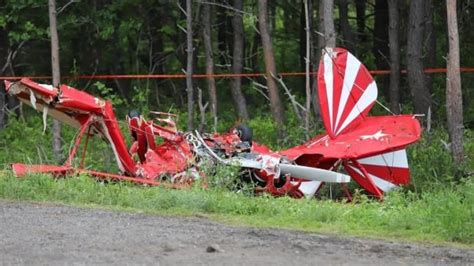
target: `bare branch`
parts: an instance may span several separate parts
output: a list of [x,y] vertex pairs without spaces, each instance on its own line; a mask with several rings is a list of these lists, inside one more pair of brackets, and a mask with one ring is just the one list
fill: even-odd
[[265,90],[268,90],[268,87],[250,78],[247,78],[253,83],[251,84],[255,86],[252,86],[252,87],[263,96],[266,100],[270,101],[269,97],[260,89],[258,88],[261,88]]
[[[258,21],[258,17],[255,15],[251,13],[240,10],[235,8],[226,1],[224,1],[225,4],[218,3],[206,1],[200,1],[201,4],[205,4],[217,6],[233,11],[240,14],[249,16]],[[252,28],[259,34],[260,34],[259,30],[258,29],[253,22]]]
[[187,34],[187,30],[183,27],[178,24],[177,23],[177,27],[185,33]]
[[23,45],[28,41],[24,40],[18,45],[18,46],[16,49],[12,50],[11,49],[7,57],[7,59],[5,64],[2,68],[1,72],[0,73],[4,73],[8,67],[13,68],[12,65],[12,64],[18,53],[21,49]]
[[59,9],[57,11],[56,15],[58,15],[63,11],[70,5],[74,3],[77,3],[81,1],[79,0],[70,0],[69,2]]
[[306,108],[296,101],[295,97],[291,92],[284,82],[282,77],[277,77],[272,73],[271,72],[272,77],[280,83],[280,85],[284,88],[285,92],[290,100],[290,101],[292,104],[294,111],[297,116],[299,120],[302,120],[302,117],[300,112],[298,108],[299,108],[304,111],[306,111]]
[[182,7],[179,1],[176,2],[178,3],[176,3],[181,12],[186,16],[187,14],[186,10]]
[[205,122],[205,115],[206,109],[209,103],[207,102],[204,104],[203,105],[202,91],[199,87],[197,88],[198,92],[198,105],[200,112],[200,120],[199,131],[202,132],[204,128]]
[[244,15],[255,16],[252,14],[235,8],[229,4],[228,5],[226,0],[225,2],[226,4],[217,3],[213,2],[204,1],[200,1],[201,4],[204,4],[213,5],[225,8]]

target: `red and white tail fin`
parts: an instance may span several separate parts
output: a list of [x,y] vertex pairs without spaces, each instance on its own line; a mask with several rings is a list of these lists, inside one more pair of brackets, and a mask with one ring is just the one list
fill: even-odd
[[350,161],[345,166],[346,171],[350,174],[352,178],[368,191],[376,195],[381,195],[381,192],[386,192],[400,185],[408,184],[410,180],[410,172],[409,172],[406,149],[396,151]]
[[318,90],[322,120],[328,134],[332,139],[340,134],[346,132],[351,128],[355,127],[367,114],[375,103],[377,96],[377,87],[374,80],[364,65],[354,56],[346,50],[341,48],[324,48],[318,72]]

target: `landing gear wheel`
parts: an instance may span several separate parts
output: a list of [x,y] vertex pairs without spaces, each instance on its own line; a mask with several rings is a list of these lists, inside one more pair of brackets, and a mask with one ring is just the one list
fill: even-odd
[[253,133],[251,128],[245,125],[240,125],[235,128],[235,129],[241,141],[246,142],[248,142],[251,146],[252,142]]

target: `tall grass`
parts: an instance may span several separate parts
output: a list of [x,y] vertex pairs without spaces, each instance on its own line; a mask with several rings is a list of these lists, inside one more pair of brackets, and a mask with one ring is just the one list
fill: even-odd
[[468,181],[454,187],[435,190],[418,195],[412,193],[394,192],[387,195],[383,203],[372,201],[360,196],[356,203],[342,203],[326,200],[321,201],[311,200],[295,200],[287,197],[275,198],[266,195],[255,197],[220,189],[203,189],[198,186],[183,190],[174,190],[157,187],[144,187],[123,183],[114,183],[104,184],[86,176],[80,176],[56,180],[46,175],[34,175],[24,178],[18,179],[9,175],[0,176],[0,198],[16,200],[48,201],[86,205],[98,205],[116,209],[140,210],[148,213],[193,215],[202,214],[240,224],[281,228],[299,229],[318,232],[341,233],[352,235],[427,241],[434,242],[456,242],[470,245],[474,244],[474,182]]

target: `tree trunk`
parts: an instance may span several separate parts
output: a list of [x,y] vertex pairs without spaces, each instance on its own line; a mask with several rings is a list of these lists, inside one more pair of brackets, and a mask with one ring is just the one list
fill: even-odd
[[187,123],[188,131],[193,130],[193,125],[194,95],[194,91],[192,78],[193,72],[193,44],[192,15],[192,0],[186,0],[186,13],[187,33],[186,31],[187,37],[187,67],[186,71],[187,103],[188,119]]
[[310,26],[311,24],[310,13],[311,15],[310,3],[308,3],[312,0],[303,0],[304,4],[305,17],[306,45],[305,69],[306,75],[306,82],[305,86],[306,92],[305,118],[304,124],[305,130],[305,134],[306,140],[309,140],[309,128],[311,101],[311,81],[310,77],[311,47],[311,30]]
[[[206,66],[206,74],[210,75],[214,74],[214,64],[212,43],[211,32],[211,9],[209,4],[204,4],[202,11],[203,35],[204,48],[205,52]],[[207,77],[207,81],[209,97],[210,101],[210,109],[213,120],[213,130],[216,131],[217,125],[217,98],[215,81],[214,77]]]
[[[313,8],[317,18],[317,24],[313,28],[318,29],[313,31],[313,32],[317,31],[318,33],[314,36],[313,40],[313,70],[316,71],[318,70],[322,50],[324,47],[324,33],[323,20],[322,16],[323,12],[322,10],[323,4],[322,5],[323,0],[316,0]],[[312,102],[313,112],[316,118],[320,116],[319,96],[317,92],[317,78],[313,74],[312,93]]]
[[424,4],[424,0],[419,0],[415,1],[411,1],[409,11],[409,24],[407,40],[407,71],[408,83],[414,103],[414,113],[427,115],[431,104],[431,96],[426,87],[422,52],[423,44]]
[[366,16],[365,14],[366,10],[366,0],[355,0],[356,11],[357,31],[358,41],[363,42],[367,40],[367,37],[365,33],[365,29],[366,25],[365,26]]
[[392,112],[396,114],[400,114],[400,89],[399,91],[400,83],[400,51],[399,34],[400,30],[399,19],[399,0],[388,0],[389,18],[389,27],[388,31],[389,37],[390,59],[390,108]]
[[267,21],[269,21],[268,26],[269,24],[269,31],[270,35],[275,33],[276,31],[276,22],[277,10],[276,12],[277,1],[269,1],[271,2],[267,3],[267,8],[269,11],[267,14]]
[[333,12],[334,4],[333,0],[324,0],[321,2],[323,5],[323,15],[325,46],[326,47],[330,47],[332,48],[336,46],[336,35],[334,23]]
[[229,65],[228,64],[228,46],[227,19],[227,14],[228,10],[226,9],[220,8],[216,10],[217,16],[218,25],[217,26],[217,44],[219,55],[219,64],[223,66]]
[[339,8],[339,17],[340,17],[339,21],[340,29],[342,33],[342,45],[347,48],[350,52],[355,53],[355,42],[352,30],[348,20],[348,1],[346,0],[339,0],[338,4]]
[[447,10],[447,15],[449,51],[447,65],[446,101],[448,128],[451,141],[451,147],[453,158],[458,165],[464,161],[463,138],[463,111],[462,96],[460,72],[459,51],[459,41],[457,20],[456,7],[456,0],[446,0]]
[[[56,9],[55,0],[49,0],[49,16],[51,39],[51,62],[52,66],[53,86],[59,89],[60,83],[60,79],[59,44],[56,17]],[[53,119],[53,141],[52,145],[55,158],[58,162],[62,159],[62,155],[61,150],[62,150],[61,135],[61,125],[59,121]]]
[[[242,13],[238,12],[234,12],[232,20],[233,36],[233,53],[232,72],[235,74],[241,74],[243,71],[244,41],[244,37],[243,18]],[[234,77],[231,81],[231,88],[232,94],[238,115],[240,119],[245,120],[249,119],[246,100],[242,92],[241,87],[241,77]],[[234,9],[239,10],[243,10],[243,0],[234,0]]]
[[324,1],[326,0],[319,0],[318,11],[318,32],[321,34],[318,34],[317,43],[317,56],[319,62],[321,51],[325,46],[326,45],[325,41],[325,37],[324,18]]
[[[304,1],[301,4],[301,8],[300,13],[301,13],[299,22],[299,50],[300,68],[303,72],[306,67],[306,26],[305,28],[306,22],[306,17],[302,15],[305,14],[305,10],[306,6],[305,7],[306,0],[302,0]],[[286,10],[285,10],[284,22],[287,26],[290,22],[291,24],[290,20],[289,15],[287,15],[288,11]],[[288,34],[288,27],[285,27],[285,34]]]
[[[433,0],[425,0],[425,27],[424,34],[425,52],[426,56],[424,64],[426,68],[431,68],[435,67],[436,61],[436,32],[434,28],[434,20],[433,16],[434,5]],[[432,75],[426,75],[426,86],[428,91],[433,91],[433,86]]]
[[[373,47],[372,52],[375,57],[375,64],[378,69],[388,69],[389,67],[388,56],[389,58],[388,35],[388,24],[389,24],[387,0],[376,0],[375,5],[375,17],[374,21],[373,42]],[[389,97],[389,80],[387,76],[381,76],[377,78],[379,82],[379,91],[382,92],[386,99]]]
[[3,82],[1,82],[0,87],[0,130],[4,128],[7,122],[7,114],[5,111],[6,105],[7,107],[6,95],[4,86]]
[[[4,88],[4,82],[0,82],[0,130],[3,129],[6,125],[8,117],[6,110],[8,101],[7,102],[7,97],[6,92]],[[7,50],[8,44],[7,45],[8,37],[6,31],[6,30],[0,27],[0,57],[2,61],[2,64],[0,64],[0,68],[1,66],[3,68],[3,62],[7,61],[8,54]],[[4,71],[2,71],[3,69],[0,69],[0,75],[4,76]]]
[[[259,65],[259,56],[258,56],[261,44],[259,33],[255,30],[254,32],[251,49],[249,57],[250,57],[250,68],[255,72],[260,72]],[[258,21],[256,21],[254,27],[258,29]]]
[[285,135],[284,126],[284,122],[283,109],[280,98],[276,81],[273,76],[277,75],[271,38],[269,33],[268,26],[268,19],[267,21],[268,9],[267,0],[258,0],[258,12],[259,28],[262,41],[263,50],[264,54],[265,70],[267,78],[267,83],[271,105],[271,109],[274,119],[277,124],[278,132],[278,136],[282,139]]
[[[319,62],[321,54],[321,50],[327,47],[336,47],[336,37],[334,25],[333,10],[334,5],[333,0],[320,0],[318,10],[318,30],[321,34],[318,34],[317,50],[314,59],[317,62]],[[312,86],[313,90],[312,89],[313,110],[316,116],[318,116],[320,112],[319,107],[319,101],[317,91],[317,81],[315,81]]]

